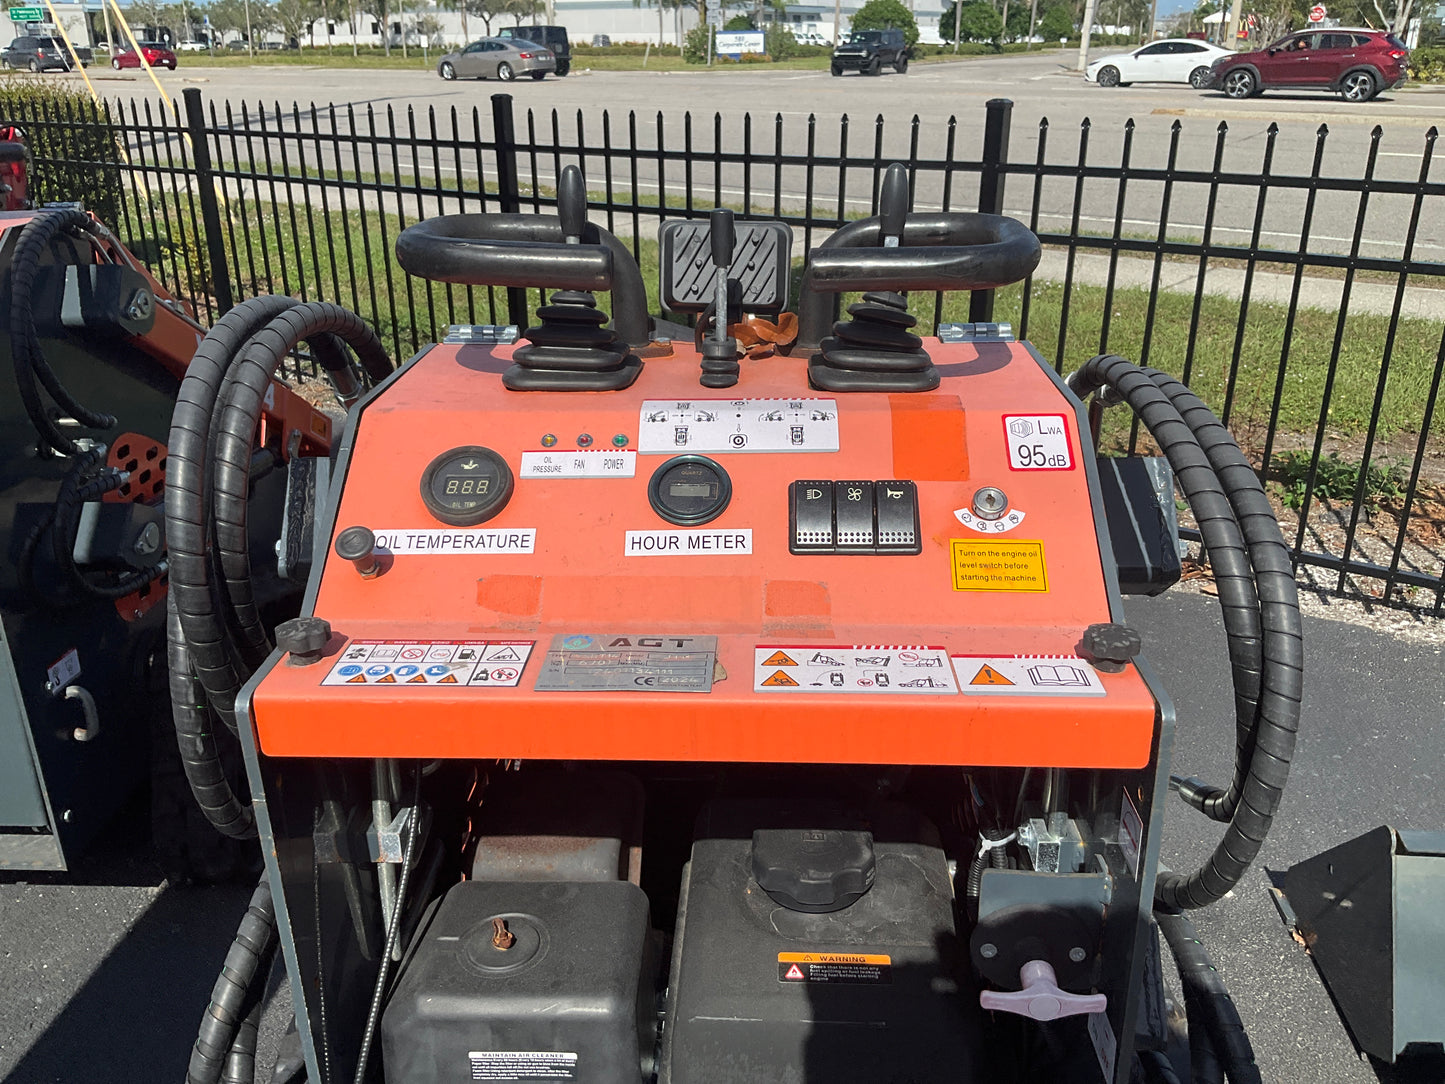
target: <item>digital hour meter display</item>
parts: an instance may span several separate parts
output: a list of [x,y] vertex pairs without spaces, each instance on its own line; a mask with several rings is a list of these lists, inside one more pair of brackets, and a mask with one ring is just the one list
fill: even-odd
[[654,510],[665,520],[683,526],[695,526],[709,522],[718,517],[728,506],[731,496],[731,480],[720,464],[705,456],[684,455],[669,459],[656,469],[649,483],[649,500]]
[[510,498],[514,483],[512,472],[502,457],[492,450],[477,445],[451,449],[435,458],[424,472],[421,483],[421,496],[429,511],[441,522],[457,526],[472,526],[487,521],[500,512]]

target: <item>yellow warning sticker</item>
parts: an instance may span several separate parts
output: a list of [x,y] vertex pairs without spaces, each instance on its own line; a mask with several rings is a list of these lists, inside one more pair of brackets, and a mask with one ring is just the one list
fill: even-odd
[[891,957],[885,954],[820,952],[814,953],[782,952],[777,954],[778,981],[785,983],[801,983],[875,985],[891,983]]
[[780,650],[775,652],[767,659],[759,665],[772,667],[785,666],[798,666],[797,662],[784,652]]
[[951,541],[953,584],[956,591],[1029,592],[1048,592],[1048,586],[1044,547],[1042,541],[990,540],[958,540]]

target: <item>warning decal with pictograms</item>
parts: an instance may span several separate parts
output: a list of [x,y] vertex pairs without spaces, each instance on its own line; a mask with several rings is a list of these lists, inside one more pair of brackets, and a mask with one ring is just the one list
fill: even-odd
[[756,645],[754,659],[754,691],[775,693],[890,694],[956,695],[958,691],[945,649],[934,645]]
[[[377,685],[398,685],[411,689],[447,685],[473,687],[516,687],[535,642],[514,640],[498,641],[476,640],[435,641],[394,640],[353,640],[344,646],[321,682],[325,686],[367,687]],[[508,664],[503,666],[493,665],[504,661]]]
[[1074,655],[1045,655],[1002,657],[954,655],[952,661],[962,693],[975,695],[1049,696],[1105,696],[1106,691],[1096,670],[1084,660]]

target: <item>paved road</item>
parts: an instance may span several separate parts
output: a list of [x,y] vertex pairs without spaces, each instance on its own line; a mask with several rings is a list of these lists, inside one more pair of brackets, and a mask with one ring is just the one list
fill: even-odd
[[[1012,158],[1033,162],[1047,119],[1047,163],[1077,163],[1085,119],[1089,119],[1087,162],[1117,166],[1123,157],[1127,122],[1134,122],[1129,161],[1136,167],[1162,168],[1168,163],[1172,126],[1181,126],[1176,163],[1182,169],[1211,169],[1220,123],[1228,126],[1221,168],[1255,177],[1261,172],[1270,124],[1278,124],[1272,170],[1276,175],[1309,173],[1322,123],[1330,128],[1321,159],[1322,176],[1361,177],[1376,123],[1383,128],[1374,175],[1395,181],[1418,178],[1427,128],[1445,123],[1445,94],[1426,89],[1393,92],[1371,103],[1353,106],[1326,94],[1272,94],[1241,102],[1179,86],[1095,87],[1064,67],[1070,58],[1050,53],[913,67],[908,74],[872,78],[795,71],[579,72],[567,78],[511,83],[443,82],[432,73],[285,67],[237,68],[186,67],[160,76],[169,93],[194,84],[223,114],[229,103],[235,118],[297,103],[339,109],[343,129],[354,109],[360,131],[368,130],[367,109],[384,128],[388,109],[404,131],[411,115],[424,132],[432,110],[446,133],[457,109],[464,137],[471,127],[471,110],[480,108],[483,135],[490,135],[489,94],[505,90],[516,98],[521,133],[531,110],[543,142],[550,142],[554,110],[563,145],[574,144],[580,125],[590,146],[602,145],[604,112],[610,118],[612,146],[631,145],[630,117],[636,116],[636,147],[656,148],[660,114],[665,120],[664,146],[683,147],[683,113],[693,113],[692,146],[710,149],[718,122],[725,151],[743,151],[745,116],[752,116],[752,147],[772,151],[780,124],[784,151],[801,154],[808,145],[810,117],[816,117],[815,151],[825,157],[839,150],[839,117],[849,115],[849,151],[872,153],[876,118],[884,119],[883,155],[907,158],[917,117],[919,156],[943,157],[951,126],[958,160],[978,157],[985,103],[993,97],[1014,100]],[[1083,187],[1080,230],[1109,233],[1118,218],[1123,234],[1153,236],[1160,228],[1162,184],[1132,181],[1120,212],[1115,182],[1091,178]],[[1411,203],[1406,196],[1375,194],[1368,205],[1361,247],[1364,255],[1398,259]],[[1357,195],[1321,193],[1308,243],[1312,251],[1348,252],[1359,203]],[[1262,243],[1275,248],[1298,247],[1305,194],[1277,189],[1271,194]],[[1254,213],[1254,187],[1221,189],[1213,236],[1225,243],[1247,242]],[[1168,215],[1170,236],[1200,236],[1205,224],[1208,185],[1175,186]],[[1067,230],[1074,197],[1073,177],[1047,179],[1039,196],[1044,229]],[[1445,261],[1445,209],[1433,198],[1423,209],[1415,259]],[[105,74],[96,84],[106,97],[150,98],[155,91],[141,76]],[[868,206],[871,170],[850,174],[841,201],[848,212]],[[836,170],[820,169],[811,179],[815,197],[825,207],[839,196]],[[1033,187],[1015,179],[1008,189],[1008,213],[1028,218]],[[810,180],[801,169],[784,169],[780,185],[787,199],[801,199]],[[725,198],[736,200],[743,190],[739,166],[721,176]],[[770,199],[772,169],[753,170],[752,194]],[[643,158],[637,170],[643,191],[657,187],[656,165]],[[916,194],[919,205],[939,205],[941,187],[929,182]],[[957,179],[953,205],[967,206],[972,181]],[[474,163],[443,162],[443,172],[475,176]],[[553,164],[545,154],[536,165],[541,183],[553,180]],[[670,191],[681,182],[676,164],[665,179]],[[627,184],[630,166],[614,171],[614,183]],[[714,179],[698,174],[693,183],[710,190]],[[600,186],[594,158],[588,182]]]
[[[1308,676],[1302,739],[1284,809],[1259,861],[1236,892],[1197,917],[1200,932],[1238,1003],[1268,1081],[1355,1084],[1383,1081],[1439,1084],[1445,1077],[1441,1061],[1414,1064],[1406,1073],[1360,1061],[1306,954],[1286,933],[1264,893],[1272,875],[1381,823],[1420,830],[1445,828],[1445,805],[1438,779],[1445,756],[1445,662],[1439,646],[1414,643],[1341,622],[1305,618]],[[149,1084],[182,1078],[189,1045],[228,940],[249,895],[245,889],[167,888],[149,861],[137,831],[115,831],[73,875],[45,877],[0,874],[0,1078],[8,1084],[68,1084],[93,1080],[116,1084]],[[1227,773],[1234,732],[1226,715],[1228,673],[1216,604],[1204,596],[1175,592],[1153,600],[1131,600],[1127,609],[1180,712],[1174,769],[1221,780]],[[1179,870],[1205,856],[1220,831],[1177,803],[1169,806],[1164,860]],[[273,1050],[286,1013],[284,988],[271,1005],[262,1045]]]

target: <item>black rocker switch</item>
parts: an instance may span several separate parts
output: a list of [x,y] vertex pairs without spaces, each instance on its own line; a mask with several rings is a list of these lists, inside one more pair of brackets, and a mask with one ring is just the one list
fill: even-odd
[[875,486],[873,481],[837,481],[834,485],[834,498],[837,544],[834,552],[841,554],[870,554],[875,552],[874,494]]
[[876,507],[876,553],[881,554],[915,555],[921,553],[921,540],[916,485],[911,481],[896,480],[892,481],[879,481],[874,484],[874,499]]
[[794,481],[789,488],[790,518],[790,553],[801,554],[835,552],[835,536],[833,522],[834,498],[834,483],[830,481]]

